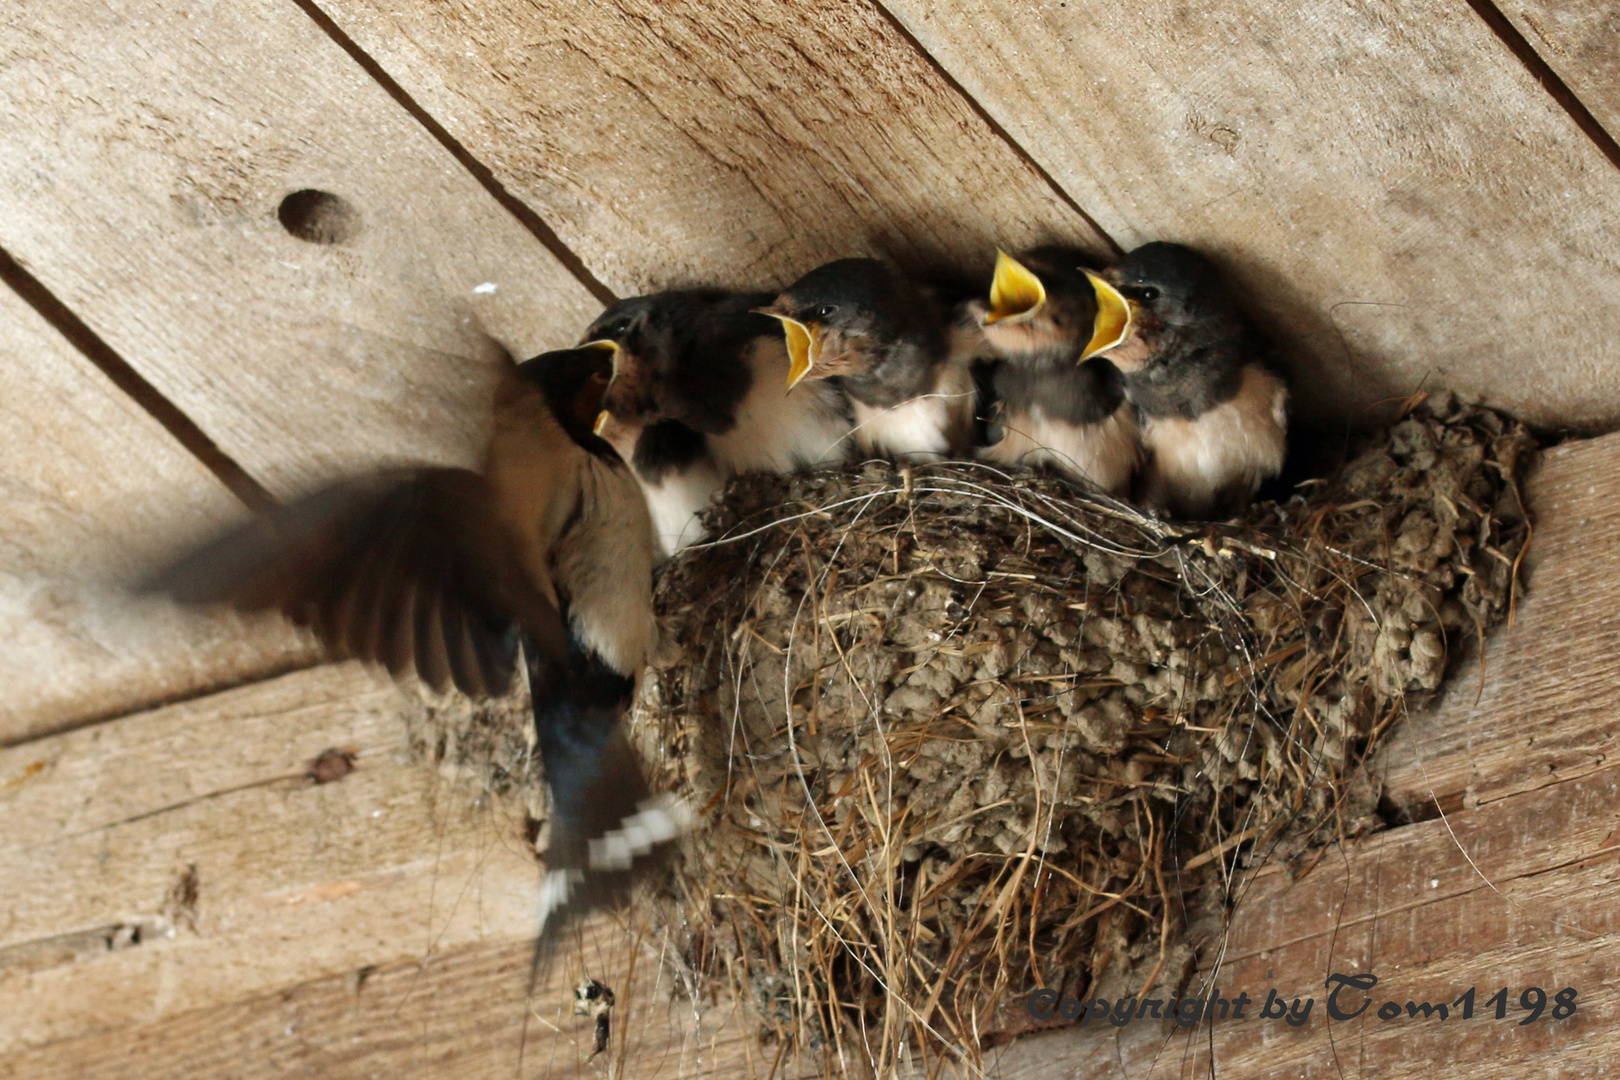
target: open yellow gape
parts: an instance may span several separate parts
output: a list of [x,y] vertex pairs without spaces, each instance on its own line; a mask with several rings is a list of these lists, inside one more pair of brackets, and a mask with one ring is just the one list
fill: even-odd
[[819,326],[804,323],[789,316],[766,309],[753,309],[756,313],[768,315],[780,321],[783,325],[790,365],[787,387],[789,391],[810,372],[819,358],[822,347],[821,331]]
[[[990,294],[990,308],[985,317],[986,325],[1001,323],[1013,325],[1029,320],[1038,314],[1047,301],[1046,288],[1038,276],[1016,259],[998,250]],[[1131,302],[1103,278],[1087,269],[1080,268],[1091,284],[1097,301],[1092,335],[1080,356],[1081,362],[1120,344],[1129,336],[1134,323],[1134,308]]]
[[1097,302],[1093,336],[1081,354],[1082,361],[1123,343],[1130,334],[1134,323],[1134,305],[1109,283],[1098,275],[1082,268],[1093,287]]
[[[583,343],[579,348],[591,348],[611,351],[616,362],[621,348],[619,342],[608,339],[599,339]],[[593,434],[600,436],[610,417],[607,410],[601,410],[598,415],[593,426]]]
[[1038,276],[1003,251],[998,250],[990,294],[990,309],[984,321],[988,324],[1003,322],[1014,324],[1027,320],[1035,315],[1046,302],[1046,290]]

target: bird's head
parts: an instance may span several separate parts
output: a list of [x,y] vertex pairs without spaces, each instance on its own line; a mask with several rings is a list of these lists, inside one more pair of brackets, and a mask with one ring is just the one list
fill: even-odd
[[1217,269],[1205,256],[1187,246],[1166,242],[1154,242],[1136,248],[1103,273],[1106,281],[1128,305],[1132,316],[1126,334],[1105,355],[1123,371],[1137,370],[1158,352],[1164,335],[1196,326],[1212,328],[1238,324],[1238,318],[1225,285]]
[[777,296],[772,304],[755,310],[778,319],[783,326],[790,362],[789,389],[805,378],[867,375],[881,362],[882,354],[898,343],[925,340],[939,333],[938,321],[929,319],[930,304],[897,269],[876,259],[853,258],[829,263],[811,271]]
[[971,307],[989,344],[1002,355],[1012,360],[1043,358],[1083,361],[1118,344],[1128,332],[1132,314],[1123,297],[1099,276],[1084,267],[1085,253],[1064,247],[1051,246],[1032,249],[1016,259],[999,251],[988,300],[975,301]]
[[599,454],[609,450],[611,443],[605,443],[597,430],[598,418],[611,377],[616,346],[610,342],[594,342],[574,348],[544,353],[519,365],[516,372],[519,378],[539,387],[550,412],[569,437],[589,452]]
[[583,347],[601,348],[611,356],[611,369],[593,421],[594,433],[610,442],[627,460],[642,429],[660,418],[657,390],[661,365],[667,366],[667,327],[660,315],[672,302],[665,294],[622,299],[607,308],[587,329]]

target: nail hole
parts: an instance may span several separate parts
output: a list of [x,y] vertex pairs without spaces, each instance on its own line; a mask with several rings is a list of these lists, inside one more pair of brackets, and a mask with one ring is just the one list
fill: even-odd
[[315,189],[304,189],[285,196],[278,209],[278,219],[289,234],[301,240],[312,243],[327,245],[347,242],[358,234],[360,227],[360,213],[352,204],[336,194]]

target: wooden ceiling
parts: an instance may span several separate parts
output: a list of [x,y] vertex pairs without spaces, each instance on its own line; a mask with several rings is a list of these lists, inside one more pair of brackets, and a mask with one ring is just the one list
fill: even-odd
[[[1381,399],[1439,385],[1478,395],[1543,427],[1594,432],[1620,427],[1620,37],[1599,0],[1499,0],[1118,5],[1058,0],[1010,6],[977,0],[45,0],[0,16],[0,633],[0,881],[0,1077],[263,1075],[510,1075],[533,872],[517,820],[476,817],[406,759],[397,719],[421,704],[348,668],[314,668],[309,642],[276,625],[138,606],[115,592],[171,544],[229,521],[260,489],[278,497],[379,460],[469,461],[502,348],[520,357],[568,343],[610,298],[681,283],[771,287],[831,258],[867,253],[985,272],[996,249],[1061,239],[1104,259],[1152,238],[1200,244],[1229,268],[1292,368],[1304,427],[1338,428]],[[1460,691],[1390,759],[1391,800],[1450,814],[1390,831],[1292,891],[1266,883],[1234,939],[1238,978],[1310,988],[1346,949],[1414,986],[1558,977],[1592,990],[1593,1011],[1566,1028],[1482,1038],[1432,1024],[1407,1051],[1380,1028],[1355,1037],[1379,1075],[1423,1075],[1421,1061],[1471,1056],[1478,1075],[1520,1075],[1553,1051],[1569,1076],[1612,1057],[1612,1008],[1610,827],[1599,788],[1617,714],[1612,533],[1619,449],[1611,436],[1549,463],[1537,487],[1542,565],[1518,626],[1493,647],[1480,698]],[[766,1074],[746,1022],[663,1017],[631,1075]],[[1064,1033],[1007,1052],[1005,1076],[1042,1076],[1053,1060],[1193,1076],[1199,1054]],[[1251,1051],[1214,1043],[1229,1075],[1354,1074],[1318,1030]],[[300,240],[277,215],[284,198],[309,188],[340,197],[350,226],[334,244]],[[310,787],[302,765],[325,748],[358,750],[357,779]],[[194,913],[170,897],[194,863],[202,885]],[[143,928],[142,947],[109,951],[107,941]],[[1349,936],[1323,937],[1329,909]]]

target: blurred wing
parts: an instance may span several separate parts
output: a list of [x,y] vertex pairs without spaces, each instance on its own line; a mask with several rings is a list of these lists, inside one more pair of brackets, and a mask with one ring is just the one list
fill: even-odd
[[540,643],[555,649],[565,636],[561,618],[543,586],[521,576],[509,533],[498,518],[488,484],[479,474],[463,469],[421,468],[383,472],[334,484],[215,538],[152,577],[140,587],[188,604],[226,604],[245,611],[274,610],[313,630],[331,655],[379,664],[397,676],[412,670],[438,691],[450,683],[471,697],[503,693],[510,685],[523,626]]

